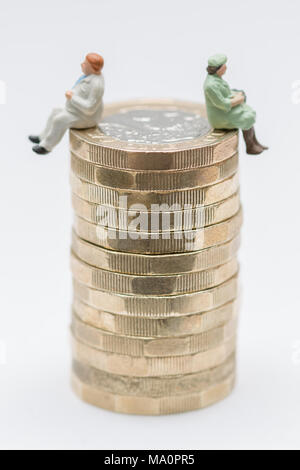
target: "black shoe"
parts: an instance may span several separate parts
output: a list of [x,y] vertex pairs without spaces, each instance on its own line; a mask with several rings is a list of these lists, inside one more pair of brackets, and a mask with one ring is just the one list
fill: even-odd
[[33,143],[38,144],[40,143],[40,139],[39,136],[30,135],[29,137],[28,135],[28,139]]
[[36,153],[41,155],[45,155],[49,153],[49,151],[45,149],[45,148],[38,145],[35,146],[31,149]]

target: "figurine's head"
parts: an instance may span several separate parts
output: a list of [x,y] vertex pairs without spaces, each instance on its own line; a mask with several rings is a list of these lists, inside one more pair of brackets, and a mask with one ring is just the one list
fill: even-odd
[[220,77],[226,73],[227,69],[227,65],[225,64],[224,63],[221,67],[220,66],[216,72],[216,74]]
[[208,61],[208,63],[207,72],[211,75],[217,74],[220,77],[226,73],[227,67],[226,62],[227,64],[227,57],[223,54],[217,54],[215,55],[210,57]]
[[96,74],[101,74],[101,71],[104,65],[104,60],[102,56],[96,53],[90,53],[85,57],[85,61],[81,64],[82,71],[85,75]]

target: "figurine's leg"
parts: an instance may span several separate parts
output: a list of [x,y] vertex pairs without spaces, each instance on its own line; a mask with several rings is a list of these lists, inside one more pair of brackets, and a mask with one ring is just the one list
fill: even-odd
[[62,111],[62,108],[55,108],[51,113],[47,121],[45,129],[44,129],[40,135],[29,135],[28,137],[31,142],[36,144],[40,144],[40,143],[49,131],[52,125],[53,118],[60,112]]
[[65,133],[72,125],[76,121],[76,117],[64,110],[60,110],[60,112],[54,114],[51,120],[49,120],[49,125],[41,141],[40,146],[44,148],[49,152],[60,142],[63,137]]
[[57,108],[53,109],[47,121],[46,126],[39,136],[41,142],[44,138],[49,132],[52,126],[53,121],[54,117],[63,111],[63,109],[61,108]]
[[263,145],[258,142],[255,131],[254,129],[254,140],[257,145],[263,148],[263,150],[267,150],[270,148],[268,147]]
[[254,127],[253,127],[248,130],[243,130],[243,134],[246,145],[246,150],[248,154],[255,155],[261,154],[265,149],[261,145],[256,142],[255,135]]

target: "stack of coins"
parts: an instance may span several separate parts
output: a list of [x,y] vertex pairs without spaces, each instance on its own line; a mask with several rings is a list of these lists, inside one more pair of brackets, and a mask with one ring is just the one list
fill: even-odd
[[166,101],[137,101],[107,106],[100,128],[84,130],[72,130],[70,134],[72,199],[75,212],[72,248],[72,269],[74,280],[74,296],[72,324],[73,362],[72,382],[75,392],[85,401],[103,408],[120,412],[155,415],[188,411],[208,406],[226,397],[232,390],[235,379],[235,360],[237,317],[237,290],[239,234],[242,221],[239,195],[238,166],[238,132],[213,131],[205,118],[205,110],[200,104]]

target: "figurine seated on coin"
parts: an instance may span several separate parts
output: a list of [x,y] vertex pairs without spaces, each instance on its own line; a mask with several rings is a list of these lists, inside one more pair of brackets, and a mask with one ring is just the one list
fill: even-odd
[[208,119],[212,127],[216,129],[242,129],[248,155],[249,154],[256,155],[261,153],[269,148],[260,144],[257,140],[254,129],[254,125],[256,118],[256,113],[251,107],[246,104],[246,97],[245,92],[231,89],[226,81],[222,77],[225,73],[227,69],[227,57],[222,54],[217,54],[209,58],[207,70],[208,74],[204,84],[204,90],[206,102]]
[[81,129],[94,127],[100,122],[103,109],[104,79],[101,73],[104,63],[103,57],[95,53],[91,53],[86,56],[85,60],[81,65],[82,71],[84,75],[79,78],[73,87],[72,91],[67,91],[65,94],[67,100],[64,108],[54,109],[49,117],[45,130],[38,136],[29,136],[29,140],[37,145],[33,146],[33,151],[42,155],[49,153],[60,141],[69,128]]

